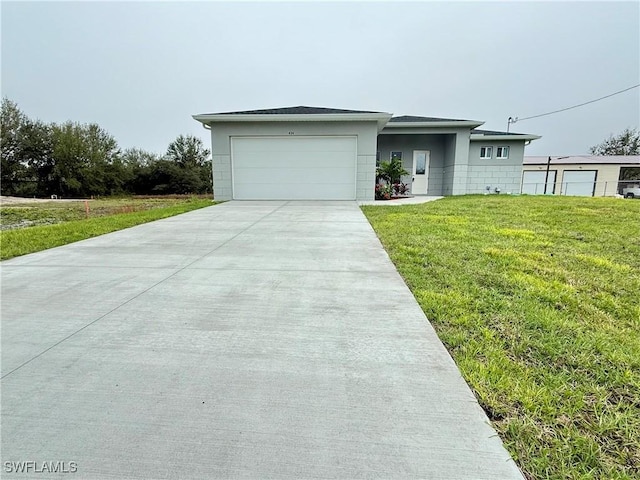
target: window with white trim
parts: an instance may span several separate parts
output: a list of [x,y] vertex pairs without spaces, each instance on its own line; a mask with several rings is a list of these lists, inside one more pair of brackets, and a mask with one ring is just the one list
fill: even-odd
[[496,156],[496,158],[501,159],[505,159],[509,158],[509,148],[508,146],[504,146],[502,147],[497,147]]
[[492,157],[492,147],[481,147],[480,150],[480,158],[483,159],[491,159]]

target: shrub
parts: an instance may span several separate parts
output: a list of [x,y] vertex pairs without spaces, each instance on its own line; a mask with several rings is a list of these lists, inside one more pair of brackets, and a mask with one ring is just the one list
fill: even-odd
[[380,166],[377,169],[376,173],[377,177],[381,178],[391,184],[399,182],[402,175],[410,175],[402,166],[401,162],[398,158],[394,158],[389,162],[382,162]]
[[388,200],[391,198],[392,192],[392,188],[390,185],[386,184],[376,184],[375,189],[375,199],[378,200]]
[[393,194],[396,195],[405,195],[407,194],[409,189],[407,184],[401,182],[399,183],[394,183],[393,186]]

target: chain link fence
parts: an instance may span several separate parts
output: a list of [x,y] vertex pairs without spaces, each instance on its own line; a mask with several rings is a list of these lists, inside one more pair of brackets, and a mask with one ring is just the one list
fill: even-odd
[[547,182],[545,190],[545,182],[522,182],[521,194],[539,195],[550,194],[572,196],[621,197],[630,198],[640,198],[640,179],[632,180],[608,181],[597,182],[599,181],[556,182],[551,179]]

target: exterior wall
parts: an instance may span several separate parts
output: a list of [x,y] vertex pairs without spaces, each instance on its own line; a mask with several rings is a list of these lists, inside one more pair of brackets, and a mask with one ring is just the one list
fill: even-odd
[[[564,194],[563,188],[564,175],[565,171],[575,171],[577,170],[590,171],[596,170],[596,184],[594,196],[615,196],[617,193],[617,189],[621,165],[609,164],[562,164],[552,163],[549,169],[557,171],[555,193],[560,195]],[[523,165],[522,171],[546,171],[546,164],[542,165]],[[522,173],[520,181],[522,181]]]
[[[490,192],[494,193],[496,188],[500,189],[501,193],[520,193],[522,177],[522,164],[524,156],[524,141],[501,141],[491,140],[487,141],[471,141],[469,150],[468,161],[467,194],[487,193],[486,187],[490,186]],[[509,146],[509,159],[496,159],[497,147]],[[491,159],[480,159],[480,147],[493,147]]]
[[369,122],[242,122],[214,123],[211,129],[214,191],[214,197],[219,200],[230,200],[233,196],[231,145],[230,138],[236,136],[247,136],[334,135],[339,136],[346,135],[357,136],[356,200],[372,200],[374,196],[376,147],[378,129],[375,121]]
[[452,195],[461,195],[469,193],[468,188],[469,162],[470,136],[470,132],[469,129],[457,133],[455,139],[455,147],[454,162],[452,182]]
[[453,179],[455,162],[456,144],[456,135],[449,135],[445,140],[445,150],[443,172],[442,195],[453,195]]
[[[413,170],[413,150],[429,150],[430,154],[427,195],[454,195],[487,192],[486,187],[490,186],[493,193],[497,187],[504,193],[520,193],[525,141],[470,141],[470,128],[398,128],[384,129],[379,135],[376,121],[353,122],[347,121],[325,122],[276,122],[240,122],[214,123],[211,128],[214,192],[215,199],[228,200],[233,198],[232,164],[230,138],[236,136],[280,136],[349,135],[357,137],[356,200],[372,200],[374,195],[376,151],[380,152],[381,161],[388,161],[392,151],[402,151],[403,166],[408,172]],[[500,146],[509,146],[509,159],[496,159],[496,149]],[[484,146],[493,146],[492,159],[480,159],[480,149]],[[402,177],[403,182],[411,183],[412,175]],[[606,177],[613,181],[614,172]],[[558,172],[559,182],[563,178]]]
[[392,151],[401,151],[403,168],[408,171],[410,175],[402,177],[402,182],[408,184],[412,182],[413,156],[413,150],[426,150],[430,151],[427,194],[436,196],[443,195],[443,172],[445,157],[445,142],[447,135],[409,134],[386,134],[378,136],[378,141],[377,143],[381,161],[390,161]]

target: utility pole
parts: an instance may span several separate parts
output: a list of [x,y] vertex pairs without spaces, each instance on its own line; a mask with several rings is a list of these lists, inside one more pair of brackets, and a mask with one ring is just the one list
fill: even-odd
[[[547,194],[548,176],[549,178],[551,158],[549,155],[547,163],[545,178],[544,192],[545,196]],[[565,159],[570,157],[568,156],[563,156],[559,157],[556,157],[556,160]],[[556,177],[554,177],[554,192],[551,193],[555,193],[555,186],[557,179],[557,170],[556,172]]]
[[547,193],[548,178],[550,169],[551,158],[549,155],[546,168],[545,182],[544,187],[544,195],[548,194]]

